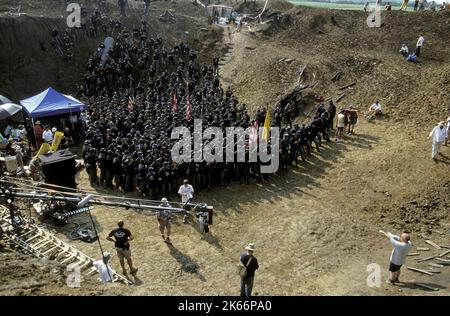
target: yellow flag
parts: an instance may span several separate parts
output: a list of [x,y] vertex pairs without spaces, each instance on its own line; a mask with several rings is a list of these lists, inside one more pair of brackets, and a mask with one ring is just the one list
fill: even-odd
[[267,140],[268,140],[269,136],[270,126],[270,119],[269,110],[267,110],[265,119],[263,131],[262,135],[262,139]]

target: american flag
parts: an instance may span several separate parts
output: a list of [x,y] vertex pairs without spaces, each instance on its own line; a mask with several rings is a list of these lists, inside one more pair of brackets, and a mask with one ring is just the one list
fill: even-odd
[[186,110],[186,120],[190,120],[191,118],[191,106],[190,101],[189,94],[187,95]]
[[127,107],[129,111],[132,111],[134,109],[135,99],[134,97],[130,95],[129,98],[128,103],[128,107]]

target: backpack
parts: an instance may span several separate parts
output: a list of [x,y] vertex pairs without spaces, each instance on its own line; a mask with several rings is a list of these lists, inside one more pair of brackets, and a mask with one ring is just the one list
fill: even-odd
[[250,257],[245,266],[241,261],[239,264],[237,268],[238,268],[238,273],[241,278],[245,278],[247,275],[247,268],[253,257]]

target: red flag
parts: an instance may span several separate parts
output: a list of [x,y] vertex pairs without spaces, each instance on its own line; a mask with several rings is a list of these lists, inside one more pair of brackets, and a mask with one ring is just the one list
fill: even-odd
[[177,112],[177,99],[176,92],[175,90],[173,91],[172,102],[173,112]]
[[190,120],[191,118],[191,107],[189,95],[187,95],[186,111],[186,120]]
[[127,107],[129,111],[132,111],[134,108],[135,101],[134,96],[133,98],[130,94],[128,102],[128,107]]

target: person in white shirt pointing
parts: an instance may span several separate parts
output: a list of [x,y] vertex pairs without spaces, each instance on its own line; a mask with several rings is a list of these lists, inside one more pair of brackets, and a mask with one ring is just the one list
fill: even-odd
[[185,203],[189,201],[193,198],[194,188],[193,190],[192,184],[191,186],[186,178],[183,182],[183,185],[179,187],[178,193],[181,197],[182,204],[183,203]]
[[436,156],[439,152],[440,148],[445,141],[448,136],[448,130],[445,126],[445,122],[441,121],[433,129],[430,133],[428,137],[432,139],[432,158],[436,160]]
[[387,233],[382,230],[378,231],[388,237],[391,243],[394,247],[391,253],[389,270],[390,272],[390,277],[386,282],[393,284],[400,281],[399,280],[401,266],[405,264],[407,256],[412,247],[410,239],[410,232],[405,231],[399,236],[393,234],[389,232]]

